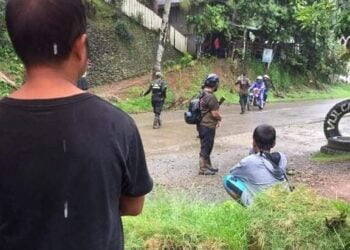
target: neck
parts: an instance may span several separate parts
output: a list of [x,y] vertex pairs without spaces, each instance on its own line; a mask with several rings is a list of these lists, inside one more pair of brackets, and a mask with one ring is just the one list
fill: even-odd
[[76,84],[78,76],[73,76],[64,72],[63,70],[53,68],[45,67],[34,67],[27,70],[25,82],[21,88],[13,93],[10,97],[18,99],[48,99],[65,97],[70,96],[84,92],[77,88]]
[[260,150],[257,152],[264,153],[270,153],[272,151],[270,150]]
[[205,91],[212,93],[213,93],[213,89],[211,88],[205,87],[204,90]]

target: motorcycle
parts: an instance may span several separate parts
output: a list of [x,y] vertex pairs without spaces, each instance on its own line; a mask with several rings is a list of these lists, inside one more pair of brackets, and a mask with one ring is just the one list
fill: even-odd
[[247,108],[249,112],[250,110],[250,108],[255,106],[259,108],[259,110],[262,110],[264,107],[264,101],[261,97],[261,90],[257,88],[253,88],[255,89],[250,90],[248,97]]

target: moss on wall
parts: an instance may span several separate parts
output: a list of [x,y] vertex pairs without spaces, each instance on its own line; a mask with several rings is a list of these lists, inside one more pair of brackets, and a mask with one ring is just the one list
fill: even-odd
[[[150,72],[154,64],[159,37],[156,33],[141,26],[131,19],[125,16],[121,17],[120,16],[115,19],[111,17],[95,20],[90,20],[88,31],[89,35],[90,55],[92,66],[89,70],[88,79],[92,85],[106,84]],[[115,30],[116,22],[121,19],[127,24],[128,30],[132,37],[129,41],[117,34]],[[163,62],[170,60],[176,60],[181,58],[182,54],[169,45],[166,48]]]

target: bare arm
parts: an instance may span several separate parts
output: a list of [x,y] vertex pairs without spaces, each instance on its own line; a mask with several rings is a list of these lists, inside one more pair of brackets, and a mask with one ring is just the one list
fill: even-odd
[[142,212],[145,198],[145,196],[133,197],[123,196],[123,194],[120,198],[120,212],[122,216],[136,216],[140,214]]
[[212,110],[211,113],[213,117],[219,121],[223,120],[222,119],[221,114],[220,116],[219,110]]
[[150,93],[152,89],[152,84],[151,84],[148,89],[143,95],[144,96],[148,95]]

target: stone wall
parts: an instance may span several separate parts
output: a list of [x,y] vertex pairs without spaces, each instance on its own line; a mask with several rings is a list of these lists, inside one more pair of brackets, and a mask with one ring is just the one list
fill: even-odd
[[[128,78],[150,72],[154,64],[159,36],[154,32],[146,29],[127,17],[122,18],[128,23],[128,29],[133,38],[131,41],[127,41],[117,35],[115,31],[115,21],[111,18],[99,22],[90,20],[88,29],[90,52],[90,59],[93,65],[89,70],[88,78],[90,85],[96,85],[112,83]],[[183,55],[168,44],[165,51],[163,63],[169,60],[178,60]]]

